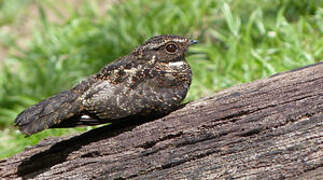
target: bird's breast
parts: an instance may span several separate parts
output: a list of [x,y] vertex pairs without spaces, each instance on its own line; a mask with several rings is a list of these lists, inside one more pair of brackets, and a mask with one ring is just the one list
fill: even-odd
[[190,67],[187,62],[183,61],[176,61],[174,62],[170,62],[162,64],[158,66],[156,66],[156,70],[159,72],[159,76],[157,78],[158,85],[162,87],[162,86],[167,87],[182,86],[188,88],[189,84],[190,86],[191,80],[192,72]]

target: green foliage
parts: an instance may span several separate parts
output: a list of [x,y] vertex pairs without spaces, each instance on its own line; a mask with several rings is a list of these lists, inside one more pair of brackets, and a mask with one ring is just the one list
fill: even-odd
[[[197,1],[199,0],[185,1],[180,0],[166,1],[158,0],[154,1],[144,0],[122,1],[114,4],[110,4],[110,8],[102,13],[100,1],[83,1],[76,8],[64,0],[63,9],[57,7],[58,1],[33,1],[32,4],[38,6],[39,16],[35,18],[37,25],[27,46],[27,50],[23,50],[15,43],[15,39],[6,40],[8,46],[12,47],[19,55],[12,54],[5,60],[0,72],[0,128],[4,129],[0,134],[0,158],[5,157],[22,150],[25,146],[33,144],[50,135],[58,135],[80,131],[87,129],[49,130],[25,139],[12,126],[14,119],[19,112],[42,99],[69,88],[83,78],[97,71],[106,64],[119,57],[128,53],[139,44],[153,35],[162,34],[176,34],[201,40],[201,44],[191,48],[188,60],[192,66],[194,75],[192,85],[186,101],[193,100],[203,96],[210,95],[216,91],[241,83],[248,82],[269,76],[275,73],[322,61],[323,57],[323,1],[282,0],[276,1],[262,0],[258,1],[246,0],[223,0],[217,1],[209,0]],[[51,21],[52,16],[60,20],[59,24]],[[7,6],[1,6],[4,2],[0,1],[0,9]]]
[[8,24],[13,23],[16,17],[23,13],[25,7],[29,4],[31,0],[9,0],[11,1],[0,0],[0,26]]

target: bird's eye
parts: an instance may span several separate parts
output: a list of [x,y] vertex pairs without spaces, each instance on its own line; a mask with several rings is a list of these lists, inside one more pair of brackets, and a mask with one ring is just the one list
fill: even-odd
[[176,44],[174,43],[170,43],[166,45],[166,51],[169,53],[175,53],[177,50],[178,49]]

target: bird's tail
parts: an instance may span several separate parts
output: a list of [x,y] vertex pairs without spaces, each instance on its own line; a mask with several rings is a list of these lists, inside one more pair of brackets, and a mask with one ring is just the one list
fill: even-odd
[[75,94],[73,91],[69,90],[60,93],[56,95],[42,101],[21,112],[15,120],[15,124],[19,127],[19,130],[23,133],[27,135],[31,135],[33,134],[54,126],[64,120],[80,114],[81,110],[81,103],[78,99],[79,95]]

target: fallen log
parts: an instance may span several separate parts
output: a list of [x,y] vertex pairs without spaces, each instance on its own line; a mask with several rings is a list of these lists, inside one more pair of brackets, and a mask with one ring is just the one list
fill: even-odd
[[323,62],[288,72],[277,74],[269,78],[233,87],[220,92],[210,97],[206,97],[190,103],[164,117],[151,121],[140,118],[129,119],[124,122],[101,127],[75,136],[45,139],[38,144],[10,158],[0,161],[0,179],[62,179],[66,178],[77,179],[231,179],[323,179]]

